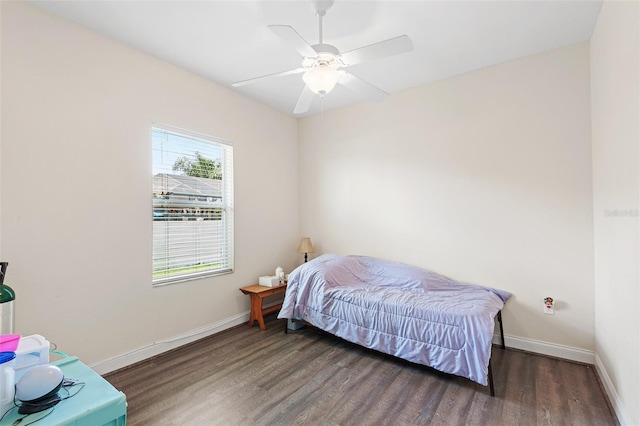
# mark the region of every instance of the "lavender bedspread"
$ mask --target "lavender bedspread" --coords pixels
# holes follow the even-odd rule
[[[285,299],[278,318],[300,318],[317,327],[354,343],[449,373],[466,377],[482,385],[486,385],[495,317],[510,296],[508,292],[452,280],[425,269],[369,257],[326,254],[300,266],[290,274]]]

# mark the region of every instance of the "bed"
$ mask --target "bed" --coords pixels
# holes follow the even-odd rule
[[[495,319],[499,320],[502,333],[501,309],[510,296],[508,292],[453,280],[428,270],[400,263],[364,256],[344,256],[333,254],[325,254],[296,268],[288,277],[288,287],[278,318],[299,320],[351,342],[416,363],[426,365],[444,372],[465,377],[484,386],[488,385],[493,396],[493,384],[490,361]]]

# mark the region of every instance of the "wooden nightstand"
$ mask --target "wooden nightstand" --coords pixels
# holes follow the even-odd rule
[[[263,316],[277,311],[282,307],[282,303],[263,309],[262,304],[264,298],[273,295],[286,292],[287,282],[278,286],[273,287],[269,287],[258,285],[253,285],[241,288],[239,289],[242,293],[250,295],[251,301],[251,306],[250,317],[248,325],[251,327],[256,319],[257,320],[261,330],[264,331],[265,327]]]

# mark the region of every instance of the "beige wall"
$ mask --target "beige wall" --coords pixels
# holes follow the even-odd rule
[[[2,216],[0,245],[3,259],[10,262],[7,281],[16,291],[16,331],[22,334],[41,334],[57,344],[59,349],[92,364],[157,344],[183,343],[172,338],[196,332],[233,320],[244,321],[250,302],[237,288],[255,283],[257,277],[272,272],[279,263],[288,272],[299,258],[295,252],[298,242],[297,125],[296,120],[151,56],[139,52],[21,2],[2,2],[2,147],[1,180]],[[235,146],[235,274],[157,288],[151,287],[151,173],[150,126],[155,121],[230,140]],[[268,180],[261,172],[265,163],[283,166],[269,168]]]
[[[640,2],[612,2],[606,1],[603,5],[591,42],[591,70],[593,165],[595,249],[595,295],[597,303],[595,320],[597,365],[602,374],[621,421],[626,424],[640,425],[640,317],[638,311],[640,304],[638,260],[640,242],[638,213],[640,185],[639,149],[640,135]]]
[[[593,252],[589,77],[589,45],[584,43],[469,73],[390,96],[383,104],[363,104],[299,120],[302,232],[312,238],[319,252],[371,255],[423,266],[454,278],[500,288],[514,293],[505,310],[505,331],[512,346],[575,357],[593,360],[594,334]],[[552,296],[557,303],[555,316],[543,315],[542,302],[545,296]]]

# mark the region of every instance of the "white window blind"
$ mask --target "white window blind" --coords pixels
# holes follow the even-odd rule
[[[233,251],[233,147],[228,141],[164,125],[155,124],[152,128],[153,176],[153,284],[158,285],[194,279],[206,276],[233,272]]]

